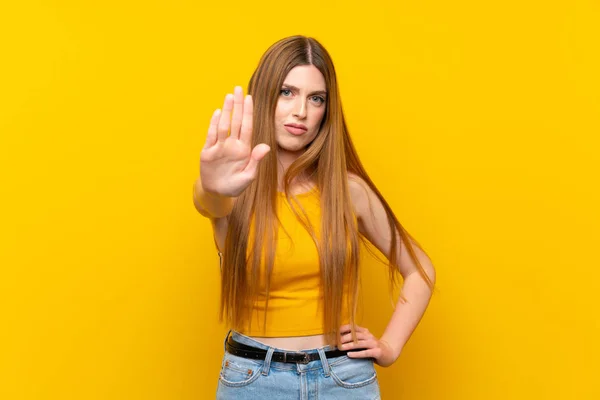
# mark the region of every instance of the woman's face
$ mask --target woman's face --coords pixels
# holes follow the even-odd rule
[[[280,149],[293,152],[301,150],[311,143],[318,133],[320,125],[326,109],[326,87],[325,80],[321,72],[313,65],[295,66],[287,75],[281,88],[275,114],[276,141]]]

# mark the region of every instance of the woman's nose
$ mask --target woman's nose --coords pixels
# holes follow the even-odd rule
[[[295,105],[293,114],[296,118],[303,119],[306,117],[306,102],[302,99],[298,99]]]

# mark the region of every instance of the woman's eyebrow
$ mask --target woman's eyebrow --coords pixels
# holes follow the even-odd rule
[[[300,89],[292,85],[284,83],[282,86],[284,86],[290,89],[294,90],[299,91]],[[312,95],[317,94],[326,95],[327,93],[328,92],[322,90],[320,91],[315,91],[309,94]]]

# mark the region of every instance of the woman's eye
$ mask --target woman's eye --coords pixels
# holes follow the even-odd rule
[[[283,89],[279,92],[282,94],[287,97],[287,96],[291,95],[291,90],[287,89]]]
[[[318,103],[319,104],[323,104],[325,101],[322,97],[318,96],[314,96],[313,95],[312,100]]]

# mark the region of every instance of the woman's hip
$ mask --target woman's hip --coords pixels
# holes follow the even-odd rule
[[[346,400],[359,399],[367,400],[380,398],[379,386],[373,360],[368,358],[355,359],[339,353],[338,349],[332,349],[327,346],[296,352],[272,347],[234,331],[230,331],[225,340],[225,351],[222,361],[217,392],[217,399],[237,399],[241,400],[258,399],[298,399],[302,400],[321,399],[342,399]]]

